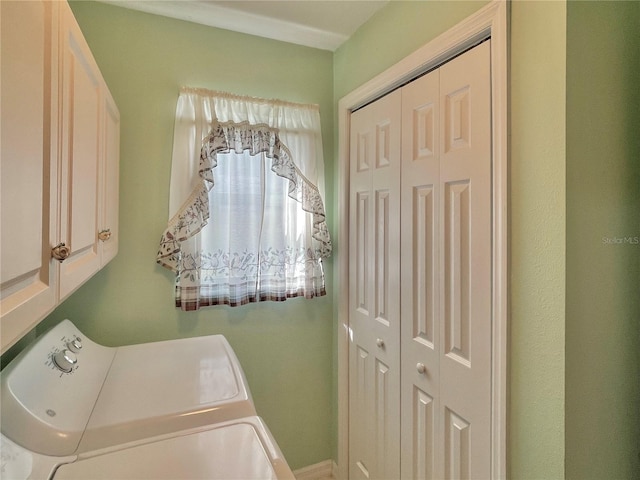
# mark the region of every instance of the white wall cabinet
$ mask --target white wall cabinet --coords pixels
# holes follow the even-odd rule
[[[118,201],[119,113],[69,7],[65,2],[1,2],[0,9],[2,50],[1,107],[1,196],[0,333],[3,352],[33,327],[62,301],[115,256],[118,246]]]

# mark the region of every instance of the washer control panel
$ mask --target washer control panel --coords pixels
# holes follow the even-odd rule
[[[113,361],[116,349],[99,345],[87,338],[68,320],[64,320],[39,338],[24,350],[0,372],[0,386],[2,425],[2,434],[29,450],[47,455],[61,456],[74,454],[85,430],[90,416]]]
[[[75,338],[68,342],[67,341],[67,346],[70,351],[74,353],[79,353],[82,348],[82,341],[80,337],[75,337]]]
[[[70,350],[65,348],[65,349],[53,355],[53,364],[61,371],[65,373],[70,373],[77,362],[77,358],[75,354]]]
[[[61,342],[63,344],[62,348],[56,348],[56,346],[51,354],[52,365],[60,371],[64,373],[71,373],[77,365],[79,356],[78,355],[82,349],[82,339],[78,336],[73,336],[73,338],[67,340],[64,337]]]

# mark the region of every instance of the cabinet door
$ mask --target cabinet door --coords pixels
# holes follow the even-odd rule
[[[55,280],[58,265],[51,258],[51,247],[55,239],[55,204],[48,199],[56,197],[56,179],[55,152],[51,148],[50,139],[52,131],[51,112],[55,107],[52,103],[52,64],[51,33],[55,2],[4,2],[0,3],[1,39],[1,159],[0,166],[1,189],[1,220],[0,259],[1,299],[0,303],[3,352],[32,327],[54,307],[56,301]]]
[[[70,248],[70,256],[60,265],[60,299],[65,298],[100,268],[99,240],[98,235],[99,229],[100,145],[102,103],[101,96],[101,76],[90,51],[68,5],[63,4],[61,10],[61,63],[62,73],[61,104],[62,114],[61,143],[61,227],[60,240]]]
[[[118,108],[105,85],[103,89],[104,109],[104,123],[102,145],[102,172],[103,178],[101,187],[103,194],[101,198],[101,216],[99,237],[101,252],[101,267],[115,257],[118,251],[119,189],[119,172],[120,118]]]

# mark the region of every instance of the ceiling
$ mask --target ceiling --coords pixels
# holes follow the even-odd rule
[[[202,0],[102,0],[104,3],[235,31],[326,50],[334,51],[380,8],[387,4],[389,0],[230,0],[224,1]]]

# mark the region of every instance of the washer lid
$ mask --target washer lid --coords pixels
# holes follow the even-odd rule
[[[255,410],[244,375],[238,360],[226,339],[221,335],[208,336],[158,342],[119,347],[94,409],[79,447],[80,453],[140,439],[243,417],[257,415]]]
[[[52,480],[85,480],[89,477],[93,480],[106,479],[132,480],[153,479],[157,480],[194,479],[230,480],[235,479],[249,480],[254,479],[295,479],[265,425],[257,416],[211,426],[209,429],[185,432],[176,437],[164,437],[151,442],[88,458],[60,466]]]

